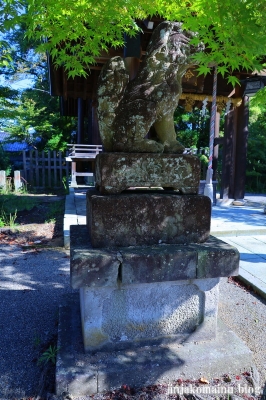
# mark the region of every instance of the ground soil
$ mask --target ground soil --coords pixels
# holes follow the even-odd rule
[[[64,209],[62,206],[62,212],[57,213],[56,218],[49,218],[52,203],[64,202],[65,196],[58,196],[41,195],[37,196],[38,204],[30,210],[26,210],[18,212],[14,227],[10,228],[11,227],[0,228],[0,241],[1,243],[21,245],[23,247],[62,247],[64,243],[63,232],[63,221]]]

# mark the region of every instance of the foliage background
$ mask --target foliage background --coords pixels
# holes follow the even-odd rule
[[[60,116],[59,105],[59,99],[55,97],[50,96],[49,89],[49,81],[46,55],[43,53],[36,53],[37,42],[26,38],[26,29],[24,24],[13,29],[5,34],[5,42],[9,47],[10,62],[0,64],[0,75],[5,79],[0,86],[0,129],[11,134],[11,140],[16,141],[24,141],[33,146],[39,150],[66,150],[66,144],[70,142],[72,133],[76,126],[76,122],[74,118]],[[28,88],[21,91],[13,89],[22,79],[28,79]]]
[[[64,65],[70,76],[81,75],[86,75],[90,65],[101,52],[111,46],[115,47],[123,45],[125,32],[133,36],[140,28],[136,25],[136,20],[144,20],[153,16],[159,16],[166,20],[182,21],[184,29],[190,30],[197,33],[191,43],[197,45],[200,41],[204,43],[207,51],[195,54],[195,63],[199,63],[199,73],[207,73],[210,67],[210,63],[218,65],[218,72],[222,74],[228,74],[229,81],[235,82],[236,78],[232,73],[240,68],[248,70],[261,70],[263,66],[263,58],[266,53],[266,44],[265,40],[266,32],[266,4],[264,0],[211,0],[146,0],[142,2],[138,0],[106,0],[102,1],[88,0],[55,0],[0,0],[0,7],[3,11],[0,17],[0,31],[9,32],[17,26],[23,26],[29,41],[37,43],[37,50],[42,53],[48,51],[57,65]],[[4,58],[5,63],[7,55],[5,51]]]
[[[266,193],[266,90],[264,89],[258,93],[255,98],[250,101],[249,133],[247,152],[247,157],[246,190],[251,192]]]
[[[0,30],[3,34],[0,38],[0,74],[12,81],[29,76],[33,81],[32,88],[22,93],[0,84],[0,129],[7,128],[14,135],[14,139],[20,138],[30,142],[34,139],[28,130],[33,127],[35,136],[42,140],[34,144],[41,149],[64,149],[75,127],[75,120],[60,118],[58,100],[48,95],[48,78],[45,63],[45,52],[50,53],[56,65],[64,65],[70,76],[87,75],[90,65],[101,52],[111,46],[123,46],[125,32],[132,36],[140,29],[135,21],[157,16],[170,20],[183,21],[183,27],[197,33],[193,39],[194,45],[204,41],[206,52],[195,54],[195,63],[199,64],[199,73],[207,74],[211,65],[217,65],[218,71],[234,84],[238,80],[234,74],[240,69],[250,71],[259,71],[264,68],[266,49],[266,0],[190,0],[146,0],[142,3],[138,0],[106,0],[102,1],[86,0],[56,0],[0,0]],[[264,90],[251,102],[248,147],[247,190],[265,191],[266,187],[265,179],[266,173],[265,159],[266,149],[265,131],[266,127],[266,94]],[[189,115],[178,108],[175,114],[175,121],[180,141],[187,147],[195,146],[204,148],[208,143],[208,121],[201,118],[198,110]]]

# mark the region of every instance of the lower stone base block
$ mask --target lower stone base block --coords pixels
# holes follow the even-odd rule
[[[141,345],[150,345],[175,342],[180,344],[185,340],[212,340],[216,336],[219,288],[219,277],[211,279],[198,279],[194,280],[128,285],[100,288],[84,287],[80,289],[80,303],[83,339],[85,351],[110,350],[118,350],[137,347]]]
[[[147,283],[164,282],[183,280],[225,277],[238,275],[239,263],[239,253],[237,249],[214,237],[210,237],[205,243],[185,245],[169,245],[165,244],[150,246],[135,246],[120,248],[93,249],[87,240],[88,236],[88,231],[86,226],[79,225],[77,226],[71,226],[71,247],[70,258],[71,284],[74,289],[78,289],[82,287],[100,288],[107,287],[118,287],[118,283],[122,285],[127,285]]]
[[[93,355],[84,353],[81,334],[79,307],[79,301],[78,296],[76,299],[70,298],[67,306],[61,307],[60,312],[58,343],[59,352],[57,357],[56,374],[56,394],[60,395],[64,392],[68,392],[73,396],[86,396],[106,391],[126,385],[137,388],[154,384],[171,384],[179,378],[186,379],[198,379],[201,375],[208,379],[226,374],[239,374],[254,367],[252,360],[252,353],[237,336],[218,320],[217,338],[207,342],[192,342],[180,344],[170,343],[166,345],[162,344],[155,346],[141,346],[137,348],[112,352],[98,352]]]

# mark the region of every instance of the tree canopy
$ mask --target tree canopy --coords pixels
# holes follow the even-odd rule
[[[40,150],[46,149],[55,150],[65,150],[67,144],[71,139],[71,135],[76,126],[74,118],[60,116],[59,99],[55,97],[51,97],[49,91],[49,84],[47,62],[46,56],[42,53],[36,54],[35,51],[36,44],[34,40],[29,40],[25,35],[26,24],[16,25],[16,27],[5,34],[4,39],[5,46],[4,50],[8,50],[9,62],[0,63],[0,76],[7,78],[0,83],[0,130],[4,130],[10,134],[9,141],[25,141],[32,144]],[[24,90],[16,90],[12,89],[12,84],[19,88],[20,81],[25,79],[30,79],[30,83],[28,88]]]
[[[2,98],[2,103],[0,98],[0,128],[6,130],[14,141],[25,141],[30,144],[32,144],[40,150],[46,149],[53,150],[65,150],[68,144],[71,140],[71,135],[76,126],[74,118],[70,117],[61,117],[59,113],[59,99],[56,97],[51,97],[47,90],[39,89],[39,87],[43,88],[45,83],[41,85],[37,82],[33,87],[15,95],[14,94],[11,100],[12,90],[9,94],[9,98]]]
[[[218,72],[229,77],[229,81],[234,83],[236,78],[229,75],[239,69],[260,71],[263,67],[264,57],[266,53],[266,4],[265,0],[147,0],[143,1],[135,0],[78,0],[74,2],[70,0],[0,0],[3,11],[0,23],[2,31],[7,31],[20,24],[25,24],[27,37],[38,42],[38,51],[43,52],[48,51],[56,65],[63,65],[68,72],[69,76],[84,75],[101,51],[106,50],[111,46],[115,47],[123,45],[125,32],[130,35],[134,35],[140,29],[135,21],[146,19],[152,16],[159,16],[164,19],[182,21],[185,29],[199,33],[192,39],[193,43],[203,42],[206,48],[205,52],[195,54],[195,62],[199,63],[199,73],[208,73],[210,64],[218,64]]]

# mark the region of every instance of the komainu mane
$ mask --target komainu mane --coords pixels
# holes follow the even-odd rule
[[[105,64],[100,75],[98,85],[98,116],[101,139],[106,151],[121,152],[183,153],[184,148],[176,139],[176,133],[174,128],[173,115],[178,103],[182,90],[181,84],[183,75],[192,64],[192,57],[193,53],[204,50],[202,46],[194,47],[188,43],[193,34],[182,30],[182,23],[164,21],[154,31],[147,49],[146,55],[140,70],[135,78],[130,82],[122,57],[114,57]],[[156,132],[156,140],[144,139],[152,125]]]

